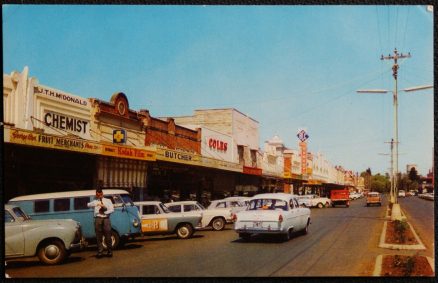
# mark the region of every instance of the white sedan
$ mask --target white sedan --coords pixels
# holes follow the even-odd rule
[[[243,240],[249,240],[252,234],[280,234],[284,235],[285,240],[289,240],[293,232],[301,231],[302,233],[307,234],[310,222],[310,209],[302,207],[298,204],[297,198],[293,195],[281,193],[270,193],[266,194],[260,194],[256,195],[251,199],[247,210],[238,212],[234,216],[234,229]]]
[[[200,228],[210,227],[216,231],[224,230],[226,222],[232,222],[232,209],[206,209],[200,204],[196,201],[180,201],[178,202],[173,202],[165,204],[168,209],[173,212],[177,212],[189,215],[190,214],[202,214],[201,226]]]
[[[330,199],[325,197],[321,197],[317,195],[311,194],[306,194],[308,195],[303,195],[297,196],[299,204],[301,204],[307,207],[314,207],[323,208],[323,207],[327,208],[331,206],[331,201]]]

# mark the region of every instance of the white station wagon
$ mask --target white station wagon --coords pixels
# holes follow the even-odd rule
[[[269,193],[265,194],[260,194],[256,195],[251,199],[247,210],[238,212],[234,216],[234,229],[243,240],[249,240],[252,234],[283,234],[285,240],[289,240],[293,232],[301,231],[303,234],[307,234],[310,222],[310,209],[300,206],[295,196],[289,194],[279,193]]]

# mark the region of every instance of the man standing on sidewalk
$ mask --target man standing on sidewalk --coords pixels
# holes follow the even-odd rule
[[[112,248],[111,231],[111,227],[110,214],[114,211],[114,207],[110,199],[103,197],[103,192],[101,188],[97,188],[96,191],[96,199],[86,205],[89,207],[94,207],[94,211],[95,229],[98,251],[96,257],[101,259],[103,251],[103,236],[105,236],[105,241],[107,249],[107,256],[112,258]]]

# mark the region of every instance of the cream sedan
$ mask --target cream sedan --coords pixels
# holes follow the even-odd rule
[[[309,208],[301,207],[298,203],[297,198],[293,195],[281,193],[270,193],[266,194],[259,194],[252,197],[246,210],[238,212],[234,215],[234,229],[243,240],[249,240],[252,234],[279,234],[283,235],[286,241],[290,239],[293,232],[301,232],[306,235],[309,229],[311,212]]]

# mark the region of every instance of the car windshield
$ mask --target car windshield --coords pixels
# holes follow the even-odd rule
[[[24,220],[29,220],[31,219],[26,213],[22,211],[20,207],[14,207],[12,210],[16,216],[23,219]]]
[[[198,203],[196,204],[201,210],[205,210],[205,208],[202,204]]]
[[[128,205],[134,206],[134,204],[130,196],[128,195],[130,194],[122,194],[120,195],[124,203]]]
[[[275,199],[253,199],[255,200],[251,200],[249,206],[249,210],[274,210],[276,209],[287,210],[287,202],[283,200]]]
[[[171,213],[171,212],[164,204],[160,203],[159,205],[164,212],[167,213]]]

